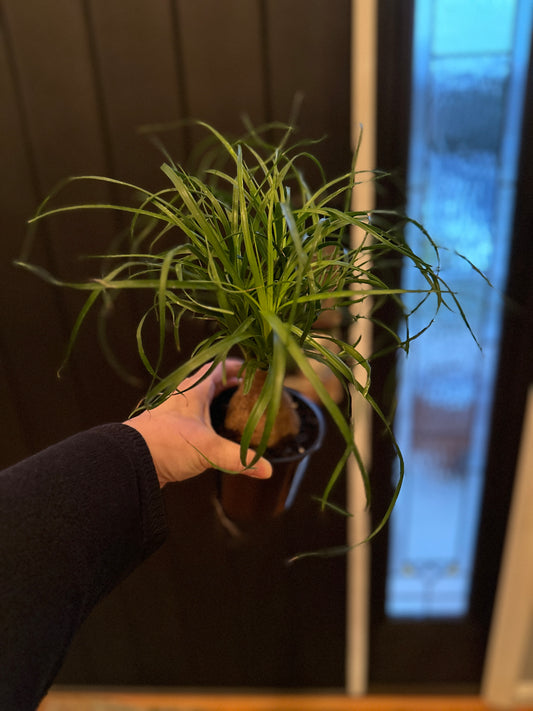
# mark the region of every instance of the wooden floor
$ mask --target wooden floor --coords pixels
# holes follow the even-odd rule
[[[306,694],[290,695],[265,694],[261,695],[239,694],[235,695],[226,693],[201,695],[197,694],[133,693],[116,693],[102,692],[80,693],[54,691],[44,700],[38,711],[241,711],[490,711],[477,696],[451,696],[447,697],[411,696],[400,697],[382,696],[372,696],[354,699],[339,695]],[[512,711],[533,711],[531,708],[520,707]]]

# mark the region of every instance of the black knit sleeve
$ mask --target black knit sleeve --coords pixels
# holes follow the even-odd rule
[[[0,473],[0,708],[14,711],[35,709],[57,673],[73,635],[97,601],[108,592],[163,542],[166,534],[166,525],[160,489],[148,447],[139,433],[126,425],[110,423],[76,435]]]

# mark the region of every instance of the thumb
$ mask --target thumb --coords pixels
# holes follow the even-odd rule
[[[263,456],[248,468],[243,465],[241,458],[240,445],[218,435],[216,440],[213,444],[213,449],[214,455],[212,462],[221,469],[243,474],[253,478],[264,479],[270,478],[272,474],[272,465]],[[248,449],[246,461],[251,462],[255,455],[254,450]]]

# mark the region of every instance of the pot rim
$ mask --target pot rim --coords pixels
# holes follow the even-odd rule
[[[268,451],[263,455],[271,464],[282,463],[303,459],[310,455],[319,449],[323,442],[325,431],[325,419],[324,414],[319,405],[308,398],[297,390],[289,387],[284,387],[297,402],[299,405],[308,409],[313,415],[316,421],[316,434],[313,440],[304,447],[303,451],[296,451],[292,454],[276,456],[269,455]],[[216,397],[211,406],[216,403],[217,399],[233,393],[238,388],[234,387],[230,387],[225,389]]]
[[[322,444],[324,437],[325,427],[324,422],[325,422],[323,413],[318,405],[298,391],[292,388],[285,388],[296,400],[300,400],[302,404],[312,411],[317,421],[317,433],[314,441],[301,452],[296,452],[290,455],[275,457],[270,457],[266,454],[266,458],[272,463],[278,463],[293,461],[298,459],[307,457],[319,449]]]

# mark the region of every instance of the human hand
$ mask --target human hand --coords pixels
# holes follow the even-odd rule
[[[244,467],[240,458],[240,445],[222,437],[215,432],[211,424],[209,410],[212,400],[224,389],[238,384],[238,373],[242,362],[229,358],[225,363],[226,379],[223,383],[223,369],[220,363],[209,376],[195,387],[190,388],[209,368],[211,364],[206,364],[199,371],[182,382],[179,387],[181,392],[176,392],[160,405],[144,412],[123,423],[136,429],[143,437],[150,451],[161,487],[170,482],[180,481],[193,477],[214,466],[261,479],[271,477],[272,465],[263,457],[249,468]],[[254,452],[249,449],[247,463],[253,459]]]

